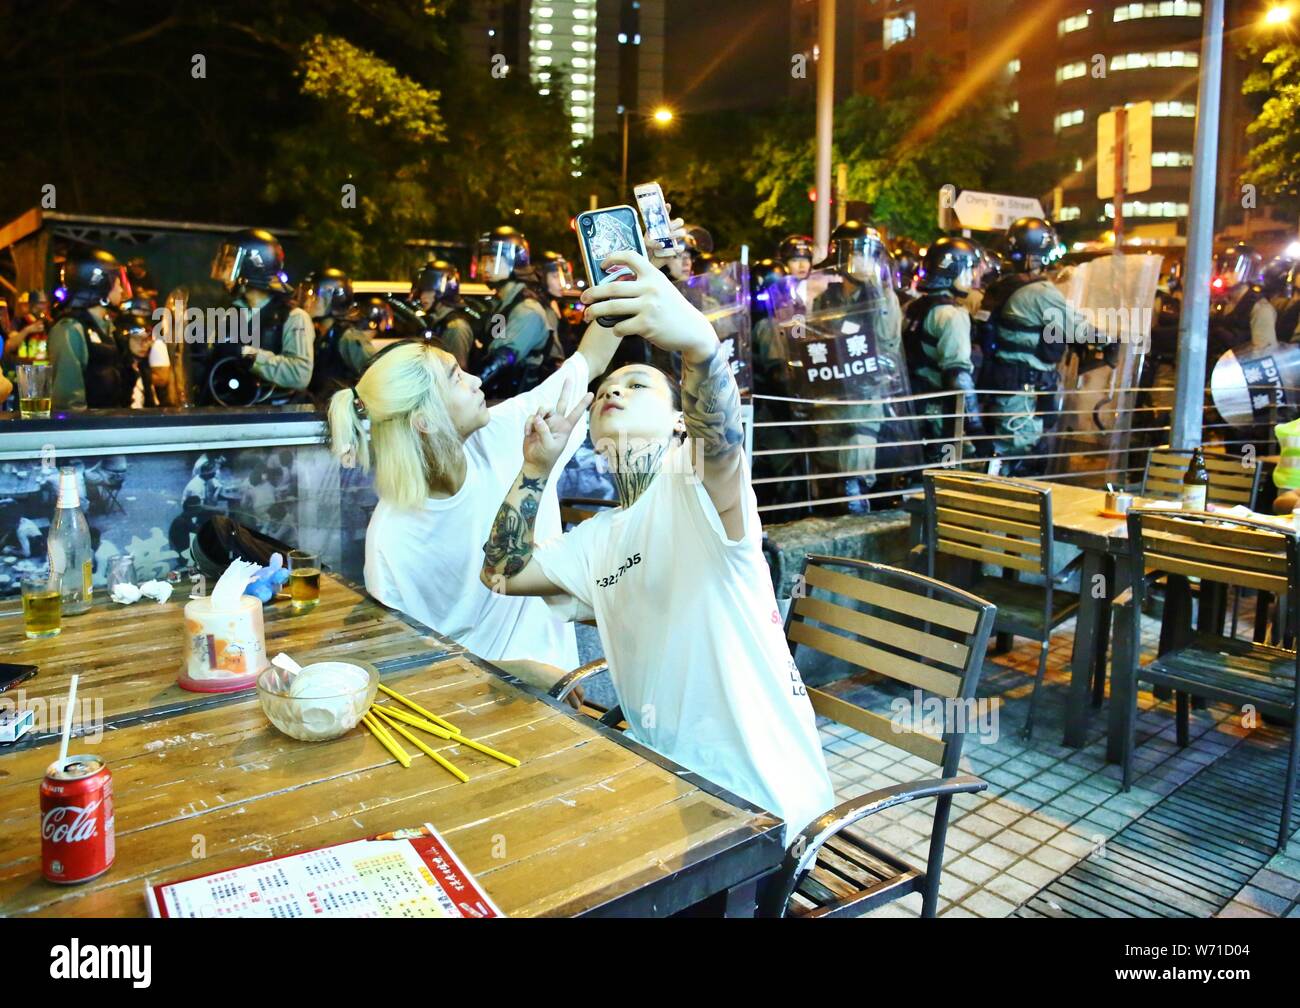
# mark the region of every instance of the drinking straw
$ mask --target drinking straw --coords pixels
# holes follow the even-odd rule
[[[56,765],[61,772],[67,759],[76,693],[79,676],[74,673],[70,679],[69,691],[64,719],[58,760]]]
[[[399,709],[385,706],[376,705],[373,709],[383,710],[387,714],[413,726],[441,737],[467,746],[515,767],[522,765],[519,760],[469,738],[457,732],[449,732],[433,724]]]
[[[386,715],[379,706],[375,706],[371,709],[393,729],[415,746],[463,782],[469,782],[469,777],[457,767],[408,731],[396,720]]]
[[[410,768],[411,760],[409,756],[383,728],[367,713],[362,719],[364,724],[389,752],[401,763],[404,768]]]
[[[458,728],[445,719],[438,716],[403,695],[381,683],[377,687],[388,695],[435,723],[441,725],[449,731],[456,732]]]

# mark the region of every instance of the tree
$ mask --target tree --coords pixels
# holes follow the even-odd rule
[[[1295,122],[1300,110],[1300,45],[1287,41],[1264,51],[1259,67],[1248,74],[1243,84],[1243,93],[1254,108],[1256,116],[1246,131],[1256,140],[1248,155],[1249,170],[1242,179],[1267,194],[1267,201],[1296,215],[1300,213],[1300,129]],[[1258,46],[1251,51],[1258,54]]]
[[[923,242],[937,235],[937,198],[942,185],[1021,193],[1041,191],[1053,175],[1055,165],[1025,166],[1017,151],[1015,127],[1001,94],[987,95],[980,115],[955,107],[945,119],[931,116],[940,98],[935,83],[941,78],[937,73],[926,72],[900,85],[886,100],[860,94],[837,106],[832,141],[832,164],[847,164],[847,199],[869,203],[873,223]],[[755,211],[761,223],[780,231],[807,231],[813,214],[808,195],[815,173],[815,140],[809,135],[811,119],[806,110],[789,108],[776,117],[754,151],[747,172],[760,198]],[[1014,166],[1015,177],[1008,176],[1006,166]]]

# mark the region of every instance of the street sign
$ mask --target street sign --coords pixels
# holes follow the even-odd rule
[[[964,190],[957,197],[952,208],[955,212],[962,228],[980,231],[1003,231],[1018,218],[1027,216],[1044,217],[1044,212],[1040,200],[1033,198]]]
[[[1125,106],[1125,113],[1127,142],[1124,163],[1123,191],[1126,196],[1147,191],[1152,187],[1152,122],[1153,102],[1145,101]],[[1101,199],[1112,199],[1115,194],[1116,115],[1113,110],[1099,116],[1097,126],[1097,196]]]

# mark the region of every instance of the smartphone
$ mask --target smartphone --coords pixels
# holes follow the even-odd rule
[[[593,286],[624,276],[634,276],[632,269],[618,265],[608,271],[602,270],[600,265],[608,256],[621,251],[634,251],[644,256],[646,252],[642,239],[636,212],[631,206],[622,205],[581,212],[574,221],[578,242],[589,284]],[[598,320],[603,327],[611,327],[630,316],[606,316]]]
[[[646,237],[661,255],[681,253],[683,246],[682,241],[673,234],[667,205],[660,186],[657,182],[648,182],[637,185],[634,189],[634,196],[645,225]]]
[[[5,692],[35,677],[38,673],[38,666],[25,664],[0,663],[0,692]]]

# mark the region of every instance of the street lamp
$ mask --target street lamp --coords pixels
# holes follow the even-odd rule
[[[628,155],[629,133],[629,119],[632,114],[645,114],[635,109],[629,109],[624,106],[619,106],[619,111],[622,118],[622,147],[621,192],[626,195],[628,187]],[[662,127],[666,126],[673,121],[674,117],[672,110],[665,106],[660,106],[646,116],[657,123]]]
[[[1290,4],[1281,3],[1275,4],[1269,8],[1264,17],[1264,22],[1269,25],[1279,25],[1290,22],[1293,13]]]

